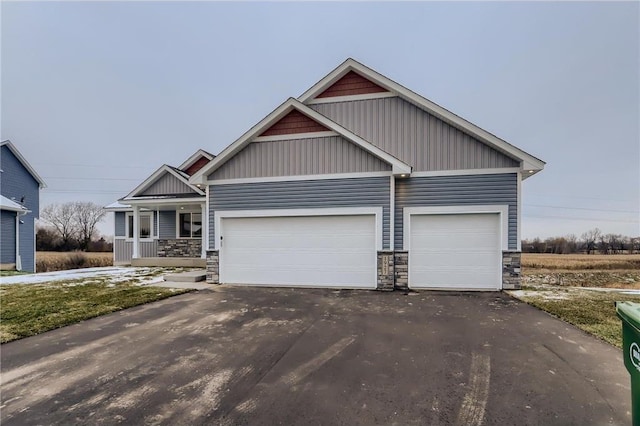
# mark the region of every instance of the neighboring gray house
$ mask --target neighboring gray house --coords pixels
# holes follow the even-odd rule
[[[189,183],[188,178],[215,157],[204,150],[199,150],[177,167],[163,165],[125,197],[105,208],[114,212],[114,264],[119,265],[150,266],[204,266],[206,257],[202,219],[206,204],[205,189]]]
[[[209,282],[281,286],[304,286],[381,289],[412,288],[495,290],[520,286],[521,181],[544,169],[544,162],[359,63],[350,58],[296,99],[290,98],[188,179],[192,190],[199,195],[201,211]],[[162,235],[162,205],[150,205],[148,224],[160,213],[159,231]],[[133,211],[133,224],[146,213]],[[142,207],[143,201],[121,201]]]
[[[17,149],[8,139],[0,143],[0,269],[15,269],[20,271],[35,272],[35,221],[39,214],[39,190],[46,187],[43,180]]]

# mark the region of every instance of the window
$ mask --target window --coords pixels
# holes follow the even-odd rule
[[[139,238],[152,238],[152,217],[150,213],[141,213],[139,217]],[[128,214],[127,217],[128,220],[127,225],[127,237],[133,239],[133,220],[134,218],[132,214]]]
[[[185,213],[179,213],[179,230],[178,234],[180,238],[197,238],[202,236],[202,217],[201,213],[194,213],[189,212]]]

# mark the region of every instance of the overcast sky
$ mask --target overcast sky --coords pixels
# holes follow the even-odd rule
[[[606,232],[640,235],[639,215],[640,195],[640,11],[638,2],[568,3],[417,3],[235,3],[71,2],[57,3],[1,2],[1,139],[11,139],[49,185],[41,194],[41,204],[79,200],[107,205],[125,195],[164,163],[178,165],[199,148],[218,153],[290,96],[297,97],[349,56],[547,162],[546,170],[523,182],[523,238],[563,235],[597,227]],[[105,234],[113,234],[111,217],[101,228]]]

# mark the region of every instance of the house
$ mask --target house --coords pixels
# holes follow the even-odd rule
[[[206,188],[189,183],[189,177],[213,159],[213,155],[203,150],[199,150],[177,167],[163,165],[128,194],[105,209],[114,212],[114,265],[152,266],[205,266],[206,248],[202,219],[205,215],[206,199]]]
[[[208,280],[213,282],[279,286],[305,286],[378,289],[410,288],[496,290],[520,286],[521,182],[542,170],[546,163],[352,59],[348,59],[296,99],[288,99],[188,179],[191,184],[206,189],[207,208],[205,222]]]
[[[11,141],[5,140],[0,143],[0,269],[12,269],[28,272],[35,272],[35,221],[39,214],[39,190],[47,187],[45,182],[28,162]]]

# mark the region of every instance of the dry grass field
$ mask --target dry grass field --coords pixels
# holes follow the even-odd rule
[[[574,254],[565,255],[524,253],[522,256],[522,267],[528,269],[557,270],[640,270],[640,254],[628,255],[596,255]]]
[[[113,253],[109,252],[81,252],[77,251],[71,252],[48,252],[38,251],[36,254],[36,272],[47,272],[74,269],[82,268],[112,266],[113,264]]]

